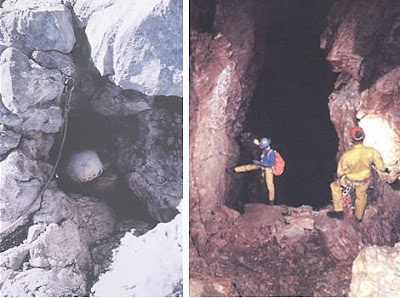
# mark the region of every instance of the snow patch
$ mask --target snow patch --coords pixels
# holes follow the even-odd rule
[[[121,245],[113,251],[113,260],[110,270],[101,275],[98,282],[92,287],[92,296],[98,297],[123,296],[171,296],[176,290],[182,282],[182,217],[179,213],[173,220],[167,223],[160,223],[152,230],[141,236],[133,236],[133,229],[125,235],[121,240]]]

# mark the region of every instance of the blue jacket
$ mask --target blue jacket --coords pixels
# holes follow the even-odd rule
[[[271,148],[264,150],[261,156],[261,161],[260,165],[266,167],[272,168],[274,165],[276,157],[274,150]]]

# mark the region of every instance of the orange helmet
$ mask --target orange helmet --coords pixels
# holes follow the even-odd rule
[[[350,130],[350,135],[354,143],[355,142],[362,142],[364,140],[365,136],[365,134],[362,128],[358,126],[355,127]]]

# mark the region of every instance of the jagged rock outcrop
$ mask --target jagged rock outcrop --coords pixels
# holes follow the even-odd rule
[[[239,295],[254,296],[347,296],[351,279],[351,264],[362,248],[371,245],[394,244],[396,237],[392,232],[393,226],[383,221],[384,216],[377,216],[377,205],[369,205],[362,223],[356,223],[350,213],[343,221],[327,218],[325,209],[314,212],[310,206],[297,207],[277,206],[272,207],[260,204],[247,204],[243,214],[226,207],[215,210],[215,221],[207,223],[206,229],[209,233],[207,244],[203,246],[194,237],[190,260],[192,293],[201,296]]]
[[[46,1],[42,0],[30,1],[10,1],[3,2],[0,12],[0,43],[20,49],[23,53],[28,54],[35,50],[50,51],[55,50],[64,53],[70,53],[75,43],[75,36],[72,21],[72,12],[58,1]]]
[[[71,199],[61,192],[48,189],[45,194],[41,209],[35,215],[33,219],[33,225],[29,228],[26,240],[18,246],[7,250],[1,253],[2,262],[1,267],[2,272],[1,289],[1,294],[7,296],[60,296],[85,295],[92,260],[89,247],[108,236],[114,230],[114,218],[110,209],[105,203],[99,204],[98,200],[85,197],[75,196]],[[102,214],[101,218],[97,214]]]
[[[44,180],[36,162],[29,159],[20,150],[14,150],[0,163],[0,198],[1,202],[0,217],[0,221],[2,229],[15,221],[36,198],[39,193]],[[39,202],[38,201],[33,208],[39,208]]]
[[[22,221],[9,230],[1,232],[0,293],[5,296],[86,296],[98,274],[105,272],[110,261],[111,250],[118,247],[120,239],[130,230],[135,229],[134,236],[145,234],[159,220],[168,221],[176,215],[178,205],[182,197],[182,99],[173,95],[182,96],[182,4],[178,1],[153,1],[144,6],[147,13],[131,3],[116,0],[93,3],[83,1],[5,0],[0,9],[0,170],[1,204],[0,211],[1,229],[22,215],[30,203],[35,202]],[[146,222],[119,218],[118,212],[110,207],[111,202],[74,193],[84,191],[86,186],[77,184],[73,191],[63,188],[68,194],[61,191],[65,160],[77,149],[98,149],[105,161],[106,174],[88,188],[97,186],[97,194],[108,194],[123,185],[126,189],[115,193],[114,197],[123,195],[148,202],[152,217]],[[65,120],[65,111],[69,112],[68,134],[61,159],[61,167],[57,172],[57,184],[52,180],[41,197],[35,200],[50,176],[62,138],[60,131]],[[74,130],[76,116],[90,120],[95,111],[104,115],[103,122],[96,132],[79,136],[84,127]],[[181,294],[181,265],[177,261],[173,268],[174,277],[163,275],[165,284],[177,282],[175,290]],[[83,32],[87,24],[76,26],[82,6],[89,11],[87,19],[90,37]],[[95,49],[109,49],[115,46],[115,50],[106,53],[111,62],[101,60]],[[120,30],[117,35],[108,35],[111,39],[98,39],[97,33],[107,34],[108,27]],[[111,13],[116,24],[107,22],[101,16],[106,5],[111,7],[106,13]],[[113,76],[112,80],[101,76],[96,66],[107,69],[103,74]],[[133,147],[136,153],[117,156],[119,150],[123,152]],[[179,223],[164,223],[171,229],[181,228]],[[127,9],[138,17],[122,18]],[[107,135],[102,129],[109,124],[113,135]],[[135,46],[143,50],[137,57],[131,49]],[[66,87],[67,77],[74,78],[74,85]],[[169,240],[179,246],[180,234]],[[74,87],[69,107],[67,91]],[[138,173],[142,179],[128,179],[132,173]],[[137,278],[135,286],[139,287],[142,279]],[[144,279],[152,279],[151,271]],[[116,86],[112,81],[118,81],[122,87]],[[138,209],[129,213],[139,214]],[[83,138],[89,141],[80,143]]]
[[[354,261],[352,269],[352,283],[351,281],[349,296],[356,297],[397,297],[400,292],[400,261],[400,243],[397,243],[394,247],[376,246],[371,246],[363,249]]]
[[[241,129],[243,124],[245,108],[255,87],[255,82],[251,78],[256,77],[259,70],[260,62],[259,50],[263,47],[263,35],[256,30],[256,23],[260,20],[255,7],[248,1],[222,1],[216,12],[215,23],[212,24],[213,20],[210,16],[208,26],[214,29],[210,32],[203,32],[205,28],[191,27],[191,55],[190,66],[191,70],[190,97],[190,182],[190,202],[192,230],[192,237],[199,238],[204,238],[204,229],[203,224],[214,217],[213,213],[216,207],[224,203],[229,197],[228,189],[234,191],[235,183],[227,175],[226,168],[230,167],[239,154],[238,146],[234,141]],[[232,30],[231,22],[243,29],[239,31]],[[192,10],[198,13],[202,9]]]
[[[399,4],[388,1],[373,1],[366,3],[362,1],[340,1],[335,3],[328,19],[328,26],[321,39],[321,47],[329,52],[327,58],[331,63],[335,72],[341,72],[335,85],[335,89],[330,98],[331,118],[335,125],[339,138],[339,154],[350,147],[349,129],[358,122],[366,131],[365,145],[374,147],[380,151],[387,166],[392,169],[399,161],[400,149],[399,90],[399,74],[398,67],[400,63],[398,52],[400,45],[400,40],[396,31],[400,26],[399,20],[400,8]],[[364,21],[368,15],[368,22]]]
[[[91,49],[91,58],[102,76],[108,75],[115,84],[125,89],[133,89],[148,95],[169,95],[182,96],[182,36],[181,32],[182,24],[182,2],[177,0],[155,0],[147,1],[146,6],[119,0],[111,1],[101,1],[95,4],[85,0],[79,0],[74,3],[74,11],[84,27]]]

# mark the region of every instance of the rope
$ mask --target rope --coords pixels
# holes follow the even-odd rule
[[[73,79],[68,75],[66,78],[64,91],[69,93],[69,96],[65,105],[64,110],[63,116],[64,120],[61,130],[62,136],[60,147],[54,167],[49,177],[36,198],[32,201],[22,214],[20,217],[0,231],[0,237],[3,237],[3,235],[18,224],[25,219],[25,217],[29,212],[38,199],[42,199],[43,194],[48,187],[51,181],[54,177],[61,157],[63,148],[65,143],[67,133],[68,121],[68,116],[69,108],[72,96],[72,92],[74,88],[73,83]]]

